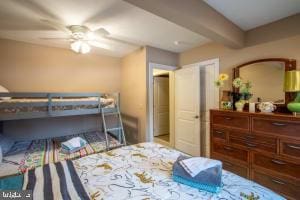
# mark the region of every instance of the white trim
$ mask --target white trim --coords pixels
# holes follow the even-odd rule
[[[153,108],[154,104],[153,99],[153,70],[154,68],[159,69],[170,71],[174,71],[179,68],[175,66],[164,65],[156,63],[151,63],[150,61],[148,68],[148,77],[147,86],[148,90],[147,99],[148,103],[147,110],[147,125],[146,127],[148,131],[146,131],[146,140],[150,142],[154,142],[153,129],[153,116],[154,112]],[[172,127],[174,123],[173,124],[171,119],[170,122],[170,144],[171,146],[175,143],[172,141],[174,137],[174,127]],[[170,117],[174,118],[171,116],[175,114],[172,108],[170,111]],[[170,102],[173,97],[171,89],[170,94]],[[174,79],[172,75],[170,78],[171,82],[171,84]],[[171,87],[171,85],[170,84],[170,89]],[[171,103],[170,106],[172,106]]]
[[[179,69],[179,67],[173,66],[164,65],[150,62],[147,67],[147,100],[147,113],[146,134],[146,141],[154,142],[153,129],[153,96],[153,70],[154,68],[172,71]],[[215,66],[214,73],[214,77],[216,80],[219,74],[219,69],[220,65],[219,62],[219,58],[215,58],[213,59],[212,59],[187,65],[183,66],[182,68],[190,67],[196,65],[200,67],[212,64]],[[174,109],[170,109],[170,116],[174,115],[173,124],[171,119],[170,124],[170,129],[171,129],[173,133],[172,135],[170,130],[170,146],[174,148],[175,140],[175,126],[174,122],[175,118],[175,114],[174,112],[175,106]],[[219,105],[219,91],[218,89],[214,89],[214,105]],[[170,99],[173,98],[173,103],[175,96],[170,86]],[[173,80],[173,87],[174,85],[174,73],[171,73]],[[173,89],[174,91],[174,86]]]
[[[219,69],[220,65],[219,62],[219,58],[214,58],[216,59],[212,59],[187,65],[181,67],[183,68],[194,67],[196,66],[200,68],[205,66],[206,70],[204,70],[210,74],[205,74],[205,84],[206,82],[205,88],[201,88],[201,90],[204,89],[206,94],[205,100],[203,99],[205,102],[205,110],[200,109],[201,115],[200,113],[201,119],[201,130],[200,135],[201,133],[201,140],[200,138],[201,144],[201,156],[204,156],[209,157],[210,155],[210,135],[209,120],[210,122],[209,113],[209,109],[214,108],[218,108],[219,106],[219,90],[218,88],[214,86],[214,80],[218,79],[219,73]],[[215,67],[207,67],[211,65]]]

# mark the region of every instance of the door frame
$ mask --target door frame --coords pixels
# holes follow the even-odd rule
[[[149,62],[147,69],[147,79],[146,84],[147,82],[147,105],[146,107],[147,111],[146,118],[147,116],[146,131],[146,141],[152,142],[154,141],[153,126],[153,115],[154,113],[153,108],[154,104],[153,99],[153,69],[155,68],[164,70],[173,71],[172,76],[172,82],[169,82],[172,84],[173,89],[170,88],[170,102],[172,98],[172,103],[170,103],[170,146],[173,147],[175,146],[175,96],[174,94],[175,90],[174,85],[175,87],[175,76],[174,71],[181,68],[184,68],[197,65],[197,66],[202,67],[210,64],[214,64],[215,80],[219,74],[220,66],[220,59],[218,58],[212,58],[214,59],[210,59],[190,64],[180,67],[155,63]],[[216,106],[219,106],[219,90],[215,89],[214,94],[215,98],[213,99],[214,103],[212,103]],[[208,135],[211,133],[204,133]],[[170,77],[170,81],[171,81],[171,75]],[[208,132],[211,130],[207,130]]]
[[[207,77],[206,74],[204,79],[202,78],[206,83],[209,82],[204,89],[200,87],[200,91],[205,90],[206,90],[206,94],[210,94],[205,96],[207,103],[207,101],[211,102],[211,106],[208,107],[213,108],[217,108],[219,107],[220,97],[220,91],[214,84],[214,80],[217,80],[218,77],[220,72],[220,59],[218,58],[214,58],[212,59],[206,60],[195,63],[182,66],[182,68],[187,68],[195,66],[199,67],[200,69],[208,65],[214,65],[213,72],[214,76]],[[209,114],[209,108],[206,109],[208,110],[201,110],[202,105],[200,105],[200,121],[201,125],[200,130],[201,128],[200,142],[201,156],[211,157],[210,156],[210,127],[201,123],[206,123],[210,121]],[[213,88],[213,93],[210,89],[210,93],[207,93],[208,88]]]
[[[153,86],[153,69],[158,69],[170,71],[175,71],[179,67],[175,66],[166,65],[155,63],[150,62],[148,68],[148,78],[147,85],[148,91],[147,100],[148,104],[147,109],[147,124],[148,124],[146,132],[146,140],[150,142],[154,142],[154,128],[153,130],[154,122],[153,118],[154,116],[154,110],[153,108],[154,104],[153,97],[154,93]],[[169,112],[170,128],[170,138],[169,145],[174,148],[175,140],[175,126],[174,122],[175,118],[174,106],[175,108],[174,101],[174,72],[173,73],[169,73],[169,104],[170,108]]]

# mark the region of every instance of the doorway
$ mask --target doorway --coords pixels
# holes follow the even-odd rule
[[[170,143],[170,101],[169,103],[170,97],[170,84],[169,71],[165,70],[157,69],[153,69],[153,112],[154,110],[153,117],[153,127],[154,141],[158,142],[159,143]]]
[[[174,140],[175,136],[174,125],[174,119],[175,115],[174,110],[174,72],[177,68],[176,66],[172,66],[159,64],[155,63],[149,63],[148,71],[147,92],[148,96],[147,109],[147,131],[146,135],[147,141],[154,142],[162,144],[166,146],[174,147]],[[157,108],[154,104],[159,106]],[[155,90],[156,96],[154,93],[154,89]]]
[[[175,148],[181,151],[194,156],[200,156],[210,157],[210,123],[209,110],[215,108],[219,108],[219,91],[217,87],[215,87],[214,82],[217,78],[219,74],[219,59],[217,58],[189,65],[183,66],[179,69],[177,67],[167,66],[153,63],[149,63],[147,87],[148,89],[147,124],[146,135],[147,141],[161,143]],[[157,139],[154,135],[154,86],[154,80],[153,71],[156,69],[161,69],[169,72],[169,131],[169,143],[163,140]]]

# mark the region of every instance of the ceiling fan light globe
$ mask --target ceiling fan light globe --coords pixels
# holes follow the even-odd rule
[[[79,40],[77,41],[76,41],[72,43],[71,44],[71,49],[77,53],[80,53],[85,54],[90,52],[91,48],[86,42]]]
[[[83,42],[81,46],[81,50],[80,53],[85,54],[90,52],[91,48],[86,42]]]

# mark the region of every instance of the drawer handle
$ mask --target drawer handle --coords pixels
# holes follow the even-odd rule
[[[234,166],[232,164],[227,162],[224,162],[223,161],[224,165],[230,166]]]
[[[283,123],[273,122],[272,125],[277,126],[285,126],[287,125]]]
[[[285,165],[286,163],[282,161],[273,159],[271,161],[276,164],[281,165]]]
[[[224,145],[224,149],[229,151],[233,151],[233,149],[231,147],[225,146]]]
[[[288,147],[294,149],[300,150],[300,146],[290,145],[292,144],[287,144]]]
[[[270,180],[273,182],[281,185],[285,185],[285,183],[279,180],[273,179]]]
[[[220,131],[215,131],[215,133],[222,134],[224,134],[224,132]]]
[[[251,135],[246,135],[245,138],[251,139],[255,139],[255,136]]]
[[[258,145],[255,144],[247,143],[245,144],[249,147],[256,147]]]
[[[231,120],[233,118],[229,117],[225,117],[226,120]]]

